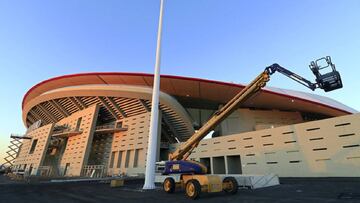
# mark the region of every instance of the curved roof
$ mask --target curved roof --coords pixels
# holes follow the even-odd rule
[[[320,113],[331,116],[337,116],[354,113],[357,111],[330,98],[303,92],[288,90],[277,88],[263,88],[257,96],[250,99],[241,106],[245,106],[274,109],[293,110]],[[146,86],[151,87],[153,83],[153,74],[139,73],[109,72],[97,72],[93,73],[85,73],[66,75],[49,79],[39,83],[31,88],[24,96],[22,104],[23,109],[31,100],[49,91],[61,88],[73,86],[88,85],[92,84],[111,85],[115,84],[120,85]],[[161,75],[161,82],[160,87],[162,92],[166,93],[173,96],[197,98],[224,103],[230,99],[240,90],[245,86],[244,85],[204,79],[167,75]]]
[[[28,126],[41,118],[43,124],[58,122],[62,119],[76,112],[88,107],[96,104],[100,106],[100,113],[103,119],[108,121],[113,120],[120,120],[129,117],[145,113],[150,112],[152,88],[143,86],[125,85],[115,85],[94,84],[90,85],[82,85],[59,88],[45,92],[28,102],[24,107],[22,112],[24,124]],[[159,99],[162,119],[174,128],[172,130],[176,138],[182,141],[194,133],[194,129],[186,111],[178,101],[166,93],[160,92]]]

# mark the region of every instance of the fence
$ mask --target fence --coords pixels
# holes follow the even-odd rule
[[[93,178],[100,178],[104,177],[106,171],[106,167],[103,165],[85,165],[82,171],[82,176]]]

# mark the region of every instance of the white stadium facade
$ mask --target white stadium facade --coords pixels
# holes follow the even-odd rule
[[[140,73],[86,73],[61,76],[44,81],[31,88],[24,97],[22,108],[24,125],[29,129],[21,139],[21,146],[16,158],[12,163],[14,169],[21,169],[30,175],[69,176],[89,176],[89,172],[94,171],[100,176],[124,174],[144,174],[148,141],[153,75]],[[360,177],[360,114],[355,110],[329,98],[313,94],[276,88],[264,88],[254,97],[250,98],[216,128],[211,138],[202,140],[189,159],[200,161],[208,167],[208,172],[214,174],[264,174],[273,173],[281,177]],[[178,145],[185,141],[209,119],[211,115],[242,89],[244,85],[186,77],[162,75],[160,87],[160,110],[157,161],[167,160],[169,152],[174,151]]]

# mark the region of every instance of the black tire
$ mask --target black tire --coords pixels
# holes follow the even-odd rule
[[[186,184],[185,189],[185,193],[187,197],[194,200],[198,198],[201,192],[201,186],[198,180],[194,179],[189,180]]]
[[[174,193],[176,184],[173,178],[169,177],[165,179],[163,183],[163,190],[167,193]]]
[[[223,184],[229,185],[228,186],[230,187],[226,187],[223,189],[226,193],[231,194],[236,194],[238,190],[238,184],[235,178],[233,177],[226,177],[225,179],[224,177]]]

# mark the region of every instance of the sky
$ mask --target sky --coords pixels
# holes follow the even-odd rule
[[[360,57],[360,1],[356,0],[227,0],[165,0],[163,32],[162,39],[161,74],[186,76],[246,84],[259,74],[266,66],[277,63],[309,79],[314,79],[308,67],[311,60],[330,55],[342,77],[345,88],[325,94],[318,90],[316,94],[327,96],[360,111],[359,94],[360,89],[358,61]],[[25,130],[22,120],[21,103],[24,95],[34,85],[49,78],[68,74],[86,72],[137,72],[150,73],[154,72],[156,41],[160,0],[66,0],[40,1],[0,0],[0,115],[0,163],[2,163],[11,133],[23,134]],[[268,85],[277,87],[309,92],[306,88],[280,75],[274,75]]]

